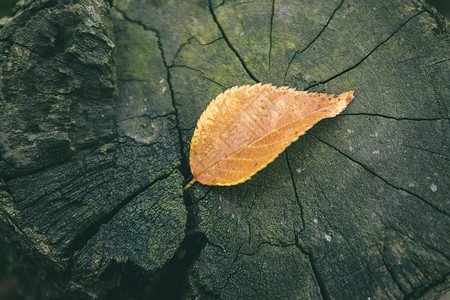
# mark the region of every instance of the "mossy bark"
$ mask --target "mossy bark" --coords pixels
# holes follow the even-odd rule
[[[39,293],[46,298],[69,296],[76,298],[135,298],[302,299],[432,298],[449,288],[450,254],[449,181],[449,23],[422,3],[415,1],[206,1],[167,1],[103,0],[70,1],[43,0],[23,2],[23,8],[0,29],[0,123],[0,227],[3,237],[17,251],[17,273],[29,294]],[[250,181],[234,187],[210,187],[194,184],[182,198],[183,175],[188,176],[188,146],[198,118],[213,98],[228,87],[259,82],[333,94],[355,89],[355,98],[343,114],[320,122]]]

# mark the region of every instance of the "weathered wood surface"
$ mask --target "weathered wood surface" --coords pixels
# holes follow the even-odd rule
[[[0,215],[2,236],[25,262],[17,267],[18,275],[29,294],[40,293],[49,298],[70,294],[73,298],[138,298],[198,297],[202,299],[377,299],[432,298],[449,288],[450,255],[449,180],[449,44],[448,23],[419,1],[205,1],[88,0],[77,3],[70,1],[42,0],[25,2],[22,10],[0,30],[0,118]],[[334,93],[355,90],[355,99],[341,116],[321,122],[252,180],[234,187],[209,187],[195,184],[183,201],[182,186],[188,171],[187,146],[201,112],[216,95],[229,87],[258,82],[287,85],[298,89]]]

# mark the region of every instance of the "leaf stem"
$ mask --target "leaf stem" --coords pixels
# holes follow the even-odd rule
[[[193,178],[189,183],[184,186],[183,191],[183,192],[185,191],[192,185],[197,181],[197,178]]]

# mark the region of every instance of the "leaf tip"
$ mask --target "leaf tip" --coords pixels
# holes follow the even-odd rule
[[[354,94],[354,90],[347,92],[347,96],[345,100],[348,105],[354,97],[353,94]]]

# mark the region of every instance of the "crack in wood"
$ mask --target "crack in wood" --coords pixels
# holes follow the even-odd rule
[[[91,239],[100,231],[100,227],[104,224],[106,224],[112,220],[117,213],[139,195],[151,187],[158,182],[163,180],[169,177],[174,171],[173,169],[172,171],[157,178],[151,182],[143,186],[132,193],[121,201],[109,212],[96,220],[89,225],[70,242],[65,250],[65,256],[71,258],[77,251],[82,249],[88,242]]]
[[[297,189],[294,178],[292,169],[290,164],[288,150],[286,150],[286,154],[285,155],[288,168],[292,186],[293,186],[294,193],[296,198],[296,202],[300,209],[300,215],[302,223],[302,227],[300,230],[301,233],[305,228],[304,211],[303,205],[301,203]]]
[[[406,21],[405,21],[396,29],[384,40],[373,48],[370,52],[361,59],[358,62],[344,70],[332,76],[325,80],[318,82],[315,83],[307,87],[305,90],[308,90],[314,87],[319,85],[324,84],[342,75],[343,75],[359,66],[362,62],[363,62],[373,53],[380,47],[386,43],[409,22],[416,17],[425,12],[421,11],[409,17]]]
[[[229,282],[229,281],[233,275],[237,274],[238,270],[239,271],[243,264],[240,264],[237,269],[229,273],[225,281],[225,284],[217,289],[221,290],[225,289],[228,286]],[[241,249],[244,243],[242,243],[238,248],[234,257],[232,261],[230,266],[230,270],[232,270],[233,267],[239,256],[240,252]]]
[[[336,13],[342,6],[344,0],[341,0],[341,1],[338,5],[334,10],[331,15],[328,19],[326,24],[323,26],[321,30],[314,38],[309,44],[302,49],[295,52],[293,56],[289,62],[284,75],[283,79],[284,85],[286,82],[286,78],[292,63],[297,56],[301,54],[309,48],[322,34],[329,25],[331,21]]]
[[[208,242],[206,236],[202,233],[197,232],[186,236],[176,252],[167,264],[166,271],[162,272],[163,274],[157,281],[157,289],[156,290],[149,299],[184,299],[186,288],[184,284],[187,280],[188,274],[194,263],[198,258],[201,252],[206,246]]]
[[[275,9],[275,0],[272,0],[271,14],[270,23],[270,30],[269,37],[270,41],[269,52],[269,73],[271,69],[271,58],[273,42],[272,40],[273,24]]]
[[[414,149],[419,150],[436,155],[440,158],[445,160],[450,161],[450,157],[447,156],[441,153],[436,152],[431,150],[425,149],[420,147],[407,145],[403,144],[402,146],[406,148]]]
[[[173,65],[169,66],[170,69],[175,68],[185,68],[201,73],[202,78],[211,82],[223,88],[223,89],[227,89],[227,87],[220,83],[206,76],[205,76],[203,71],[186,65]]]
[[[302,253],[308,258],[312,273],[319,289],[320,295],[321,295],[323,300],[328,300],[332,299],[330,295],[326,286],[326,284],[320,273],[312,256],[312,254],[307,251],[303,247],[300,243],[298,239],[297,238],[296,246],[300,251]]]
[[[252,252],[246,253],[247,252],[243,252],[240,254],[247,256],[255,256],[259,252],[261,247],[265,245],[272,247],[282,248],[293,247],[293,246],[296,247],[296,243],[290,243],[284,244],[280,242],[279,244],[274,243],[269,241],[262,241],[256,246],[256,250]]]
[[[244,60],[238,52],[234,47],[227,36],[219,21],[218,20],[213,8],[211,0],[208,0],[209,4],[209,10],[211,14],[213,19],[222,35],[225,41],[230,49],[236,56],[239,60],[242,66],[245,70],[251,79],[255,81],[257,83],[261,82],[250,70],[246,64]]]
[[[234,258],[232,262],[231,263],[230,269],[234,268],[233,267],[233,266],[241,255],[247,256],[249,257],[257,255],[263,245],[266,245],[272,247],[281,247],[279,248],[296,247],[296,243],[288,244],[275,244],[271,242],[267,241],[261,241],[256,248],[257,249],[253,252],[248,253],[240,251],[243,245],[243,244],[240,245]],[[236,275],[240,269],[241,269],[244,264],[245,263],[242,263],[233,271],[228,274],[225,284],[217,289],[222,290],[227,287],[232,276]],[[224,248],[221,250],[226,251]],[[218,246],[212,245],[216,247]],[[221,249],[221,247],[218,248]]]
[[[425,66],[428,67],[439,64],[444,63],[450,61],[450,58],[446,58],[448,59],[441,60],[434,62],[431,63],[427,65]],[[426,58],[429,56],[424,56],[424,58]]]
[[[404,188],[395,185],[391,183],[364,164],[354,159],[348,155],[332,145],[325,141],[321,139],[315,135],[311,133],[307,132],[307,133],[315,138],[319,141],[338,152],[339,153],[351,161],[357,164],[370,173],[384,182],[384,183],[393,188],[407,193],[422,201],[423,202],[428,205],[435,210],[447,216],[449,216],[449,214],[435,205],[430,202],[417,194]]]
[[[145,23],[138,21],[132,19],[123,11],[116,7],[114,8],[121,13],[125,20],[140,25],[145,30],[154,32],[157,38],[158,47],[160,51],[163,64],[166,69],[168,84],[175,116],[178,139],[179,149],[181,156],[181,163],[179,170],[185,178],[189,177],[190,171],[187,155],[183,150],[183,143],[179,117],[179,112],[175,102],[175,93],[173,87],[171,73],[171,69],[177,67],[185,67],[203,73],[199,70],[186,66],[182,66],[174,65],[176,57],[184,46],[190,43],[192,39],[198,40],[193,36],[179,48],[171,65],[169,65],[164,53],[164,48],[162,44],[160,32],[156,28],[148,27]],[[177,268],[181,268],[186,271],[175,279],[171,276],[166,275],[161,278],[166,279],[170,278],[170,282],[182,282],[188,276],[188,272],[208,242],[207,237],[202,234],[201,241],[192,245],[190,241],[196,239],[197,234],[189,235],[187,233],[180,246],[179,251],[187,251],[186,257],[180,260],[174,255],[173,259],[168,263],[169,269],[172,268],[170,274],[177,271]],[[162,283],[155,293],[156,296],[164,296],[178,294],[183,294],[182,287],[175,289]],[[187,224],[186,232],[189,232],[189,226],[195,226],[195,217],[192,212],[188,209]],[[187,209],[189,203],[194,201],[190,199],[190,194],[184,193],[185,203]],[[222,87],[222,85],[207,77],[203,76],[206,79]],[[207,45],[213,43],[222,38],[221,37],[206,44]]]
[[[190,38],[186,40],[183,44],[182,43],[176,52],[175,51],[174,57],[170,66],[168,67],[175,65],[176,60],[178,56],[182,49],[183,48],[191,43],[192,40],[194,40],[199,44],[203,46],[207,46],[212,44],[224,38],[222,36],[215,39],[211,41],[206,43],[202,43],[199,39],[194,36],[191,36]]]
[[[223,0],[213,8],[217,8],[224,5],[225,4],[225,0]]]
[[[188,39],[183,43],[182,43],[175,53],[170,66],[173,66],[175,63],[176,59],[177,59],[180,52],[181,52],[182,48],[190,44],[190,42],[196,37],[192,36]]]
[[[17,168],[11,164],[4,160],[0,160],[1,161],[10,167],[10,168],[18,171],[16,175],[10,176],[3,176],[2,178],[6,181],[10,181],[23,177],[30,176],[34,175],[51,168],[63,165],[67,163],[67,161],[54,162],[54,163],[46,165],[40,168],[30,171],[21,171]]]
[[[190,170],[186,153],[183,150],[183,143],[180,125],[180,120],[178,109],[175,102],[175,93],[173,87],[171,74],[169,65],[166,58],[164,53],[164,49],[161,40],[161,35],[159,30],[148,25],[141,21],[135,20],[130,17],[122,10],[115,6],[113,8],[117,10],[124,18],[126,20],[132,23],[140,25],[144,30],[150,31],[155,33],[157,40],[157,44],[161,54],[161,58],[167,74],[167,81],[169,88],[173,109],[174,107],[176,126],[179,146],[179,150],[181,157],[181,164],[179,168],[181,173],[185,179],[190,175]]]
[[[443,118],[439,117],[433,118],[424,118],[404,117],[397,117],[386,115],[375,113],[343,113],[338,115],[335,117],[355,116],[364,116],[379,117],[400,121],[406,120],[407,121],[439,121],[450,120],[447,118]]]
[[[316,265],[312,258],[312,254],[305,250],[300,244],[297,232],[295,246],[305,255],[307,256],[310,264],[313,275],[318,287],[323,300],[327,300],[331,299],[330,295],[326,287],[326,285],[318,270]],[[304,209],[299,199],[291,166],[289,161],[288,152],[286,150],[286,157],[288,168],[290,175],[295,194],[297,199],[297,203],[300,208],[301,213],[302,227],[301,231],[305,230]]]
[[[332,231],[336,232],[345,240],[347,244],[351,247],[351,243],[343,233],[342,235],[342,230],[336,225],[337,226],[332,225],[326,216],[327,215],[322,212],[322,210],[320,206],[318,206],[318,210],[322,215],[326,223]],[[313,172],[312,177],[316,183],[319,189],[320,193],[324,198],[326,203],[330,202],[324,190],[314,174]],[[350,206],[348,207],[355,218],[357,217],[357,215]]]
[[[441,280],[439,280],[428,286],[426,285],[421,287],[416,291],[412,291],[414,292],[408,297],[405,299],[426,299],[424,298],[426,297],[422,298],[427,292],[431,291],[436,287],[449,281],[450,277],[450,271],[442,276]],[[448,295],[448,287],[443,290],[447,292],[446,295]],[[445,299],[445,297],[441,297],[438,299]]]

